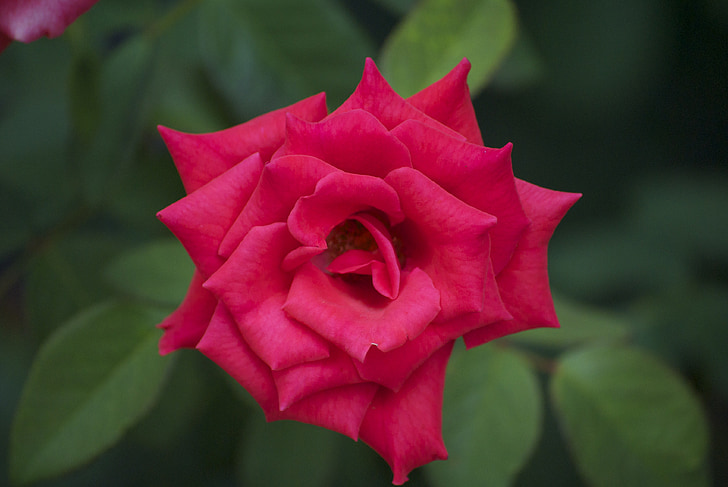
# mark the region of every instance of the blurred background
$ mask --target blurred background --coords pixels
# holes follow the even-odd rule
[[[155,126],[159,124],[190,132],[219,130],[325,90],[332,110],[356,88],[366,55],[379,60],[394,29],[417,3],[410,0],[208,0],[102,0],[57,39],[10,45],[0,56],[0,392],[0,456],[6,459],[11,421],[35,352],[52,331],[76,312],[119,293],[107,268],[133,247],[170,236],[153,215],[183,195],[181,184]],[[551,244],[550,269],[553,289],[561,296],[613,313],[629,328],[630,340],[656,353],[678,370],[696,391],[709,418],[711,434],[711,469],[714,485],[728,485],[728,231],[728,3],[724,1],[643,0],[592,2],[516,0],[518,31],[513,46],[486,86],[472,90],[486,147],[514,143],[513,162],[516,176],[546,187],[585,194],[560,226]],[[276,434],[276,429],[261,430],[262,414],[233,400],[226,379],[198,354],[183,352],[157,407],[116,446],[83,469],[43,485],[265,485],[265,479],[255,478],[255,439]],[[538,446],[514,485],[587,485],[571,463],[549,405]],[[386,467],[366,446],[345,441],[333,485],[386,485],[392,480]],[[410,485],[430,485],[417,470]],[[305,454],[299,451],[301,476],[308,476]],[[281,436],[319,434],[304,427]],[[7,479],[7,463],[1,462],[0,478]]]

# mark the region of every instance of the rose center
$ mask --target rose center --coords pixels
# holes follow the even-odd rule
[[[377,250],[378,246],[370,232],[358,221],[349,219],[338,225],[331,231],[326,240],[330,256],[335,258],[350,250],[361,250],[373,252]]]
[[[351,281],[358,282],[361,276],[371,276],[371,282],[379,293],[392,299],[398,295],[400,282],[400,271],[402,263],[401,245],[397,245],[399,239],[393,238],[389,229],[384,223],[373,215],[366,213],[357,213],[335,227],[326,238],[328,248],[327,257],[331,259],[326,267],[327,271]]]

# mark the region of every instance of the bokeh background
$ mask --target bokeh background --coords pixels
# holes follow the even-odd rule
[[[84,308],[119,294],[109,267],[128,250],[169,235],[154,214],[184,193],[155,125],[160,124],[191,132],[218,130],[324,90],[332,109],[356,87],[366,55],[378,61],[393,31],[417,2],[409,0],[203,0],[102,0],[58,39],[11,45],[0,57],[0,455],[7,459],[10,425],[32,360],[40,345],[60,324]],[[550,277],[558,295],[609,313],[627,328],[630,341],[657,354],[675,368],[698,394],[711,425],[710,469],[714,485],[728,485],[728,233],[728,3],[720,0],[628,0],[589,2],[515,0],[519,25],[515,43],[489,82],[473,99],[487,146],[513,145],[515,175],[546,187],[585,194],[558,229],[551,246]],[[282,430],[264,426],[260,412],[241,405],[225,377],[195,352],[182,352],[157,406],[112,449],[79,471],[41,485],[66,486],[121,485],[268,485],[264,467],[281,442],[314,444],[319,431],[304,427]],[[544,426],[537,447],[514,485],[588,485],[569,459],[568,450],[547,400]],[[306,485],[385,485],[391,480],[386,465],[364,446],[340,442],[334,481],[308,471],[308,447],[291,455],[300,461],[289,469]],[[420,471],[413,473],[411,485],[431,485]],[[179,297],[187,282],[165,293]],[[7,463],[1,462],[0,483],[7,479]]]

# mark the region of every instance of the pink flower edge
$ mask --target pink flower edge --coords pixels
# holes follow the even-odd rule
[[[269,420],[292,419],[321,426],[367,442],[392,467],[395,485],[404,483],[410,470],[434,460],[448,458],[440,429],[445,372],[454,341],[463,336],[468,349],[513,332],[544,326],[558,326],[548,284],[547,247],[555,227],[580,195],[547,190],[513,177],[510,144],[502,149],[484,148],[465,79],[471,65],[464,59],[446,77],[406,100],[395,93],[368,58],[360,84],[348,100],[328,115],[323,93],[217,133],[194,135],[160,127],[188,195],[158,214],[189,251],[197,270],[183,305],[159,326],[165,329],[159,351],[166,354],[178,348],[197,348],[231,375],[255,398]]]

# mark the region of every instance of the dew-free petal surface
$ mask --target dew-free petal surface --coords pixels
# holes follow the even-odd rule
[[[490,256],[496,275],[500,272],[508,262],[523,232],[530,222],[522,208],[512,169],[510,143],[501,149],[487,148],[458,140],[439,133],[435,130],[415,121],[406,121],[391,132],[406,144],[411,153],[413,166],[448,192],[469,205],[496,217],[499,221],[489,232],[491,241]]]
[[[300,364],[273,372],[274,380],[278,391],[281,410],[285,410],[292,404],[303,398],[324,390],[364,382],[359,375],[350,356],[336,347],[331,347],[330,356],[324,359]]]
[[[312,194],[319,180],[330,173],[338,171],[334,167],[315,157],[303,155],[292,155],[276,158],[265,165],[257,186],[247,203],[220,244],[219,253],[222,257],[229,257],[245,236],[255,226],[261,226],[276,222],[282,222],[286,221],[294,205],[300,197]]]
[[[468,59],[464,59],[443,78],[429,86],[407,99],[409,103],[429,116],[466,137],[467,141],[482,146],[483,142],[480,130],[472,103],[469,89],[467,83],[467,78],[471,65]]]
[[[5,37],[5,46],[12,40],[24,42],[31,42],[43,36],[51,38],[61,35],[67,27],[81,15],[91,8],[98,0],[3,0],[0,4],[0,37]],[[4,47],[2,38],[0,40],[0,52]]]
[[[318,121],[325,117],[327,112],[324,93],[322,93],[305,99],[290,106],[267,113],[242,124],[216,132],[201,134],[189,134],[173,130],[162,126],[158,127],[177,168],[187,194],[194,191],[252,154],[258,152],[263,161],[268,161],[272,155],[285,141],[285,121],[287,113],[291,113],[302,119],[309,121]]]
[[[251,230],[240,245],[220,269],[207,280],[204,286],[216,295],[226,306],[235,320],[244,339],[257,355],[272,369],[281,369],[304,362],[322,359],[329,356],[329,344],[323,339],[284,312],[282,306],[286,300],[292,276],[281,269],[281,262],[284,256],[298,244],[290,235],[284,223],[274,223],[263,227],[256,227]]]
[[[372,176],[351,174],[342,172],[335,172],[326,176],[319,181],[313,194],[299,199],[288,217],[288,225],[292,235],[306,246],[327,248],[326,238],[334,227],[356,213],[374,210],[379,210],[387,216],[391,224],[399,223],[403,217],[398,196],[394,189],[383,180]]]
[[[448,457],[442,437],[442,405],[446,366],[450,356],[454,342],[450,342],[439,349],[415,371],[398,392],[394,392],[382,387],[375,397],[361,426],[360,437],[384,458],[391,467],[394,474],[393,484],[400,485],[408,480],[407,475],[412,469],[438,459],[443,460]]]
[[[258,183],[263,167],[263,163],[258,154],[255,153],[197,190],[159,212],[157,216],[175,235],[182,243],[197,267],[206,276],[210,276],[225,262],[218,254],[218,249],[223,239],[247,202]]]
[[[383,177],[393,169],[411,166],[407,148],[395,137],[389,133],[385,126],[371,114],[360,109],[350,111],[335,115],[317,123],[310,123],[289,115],[287,121],[287,135],[286,142],[276,156],[290,154],[300,154],[314,156],[346,172]]]
[[[195,270],[186,295],[183,301],[177,309],[160,323],[158,327],[164,330],[164,334],[160,340],[159,345],[160,354],[164,355],[181,348],[194,348],[204,333],[217,306],[217,299],[208,291],[202,287],[205,278],[199,272]]]
[[[389,131],[404,121],[409,119],[418,120],[441,131],[464,139],[465,137],[430,117],[410,104],[394,91],[383,77],[372,59],[367,58],[362,78],[354,92],[342,105],[329,115],[330,118],[342,113],[358,109],[362,109],[374,115]]]
[[[280,411],[277,392],[271,370],[252,351],[239,332],[234,320],[223,304],[219,304],[209,327],[196,348],[221,367],[245,388],[262,408],[268,421],[287,419],[295,420],[324,427],[341,433],[355,440],[357,440],[361,423],[378,388],[375,384],[359,384],[329,389],[307,397],[293,405],[284,411]]]
[[[287,313],[342,349],[355,359],[363,361],[370,347],[375,346],[384,352],[394,349],[419,335],[440,311],[440,296],[429,277],[418,268],[402,275],[402,282],[398,299],[391,300],[379,294],[368,284],[357,282],[351,283],[343,279],[327,275],[309,262],[298,269],[293,280],[284,308]]]
[[[514,319],[489,325],[464,335],[465,345],[470,348],[511,333],[538,327],[555,327],[559,326],[551,295],[547,270],[547,249],[548,243],[556,227],[568,210],[581,196],[580,194],[560,192],[543,188],[518,179],[516,183],[524,209],[532,223],[525,232],[507,267],[498,275],[497,280],[502,299]]]
[[[483,310],[489,251],[489,230],[496,222],[496,218],[464,203],[448,193],[417,170],[402,167],[390,173],[385,179],[398,193],[406,219],[397,230],[405,243],[407,259],[405,268],[417,267],[424,270],[440,293],[442,314],[438,319],[447,320],[458,315]]]

